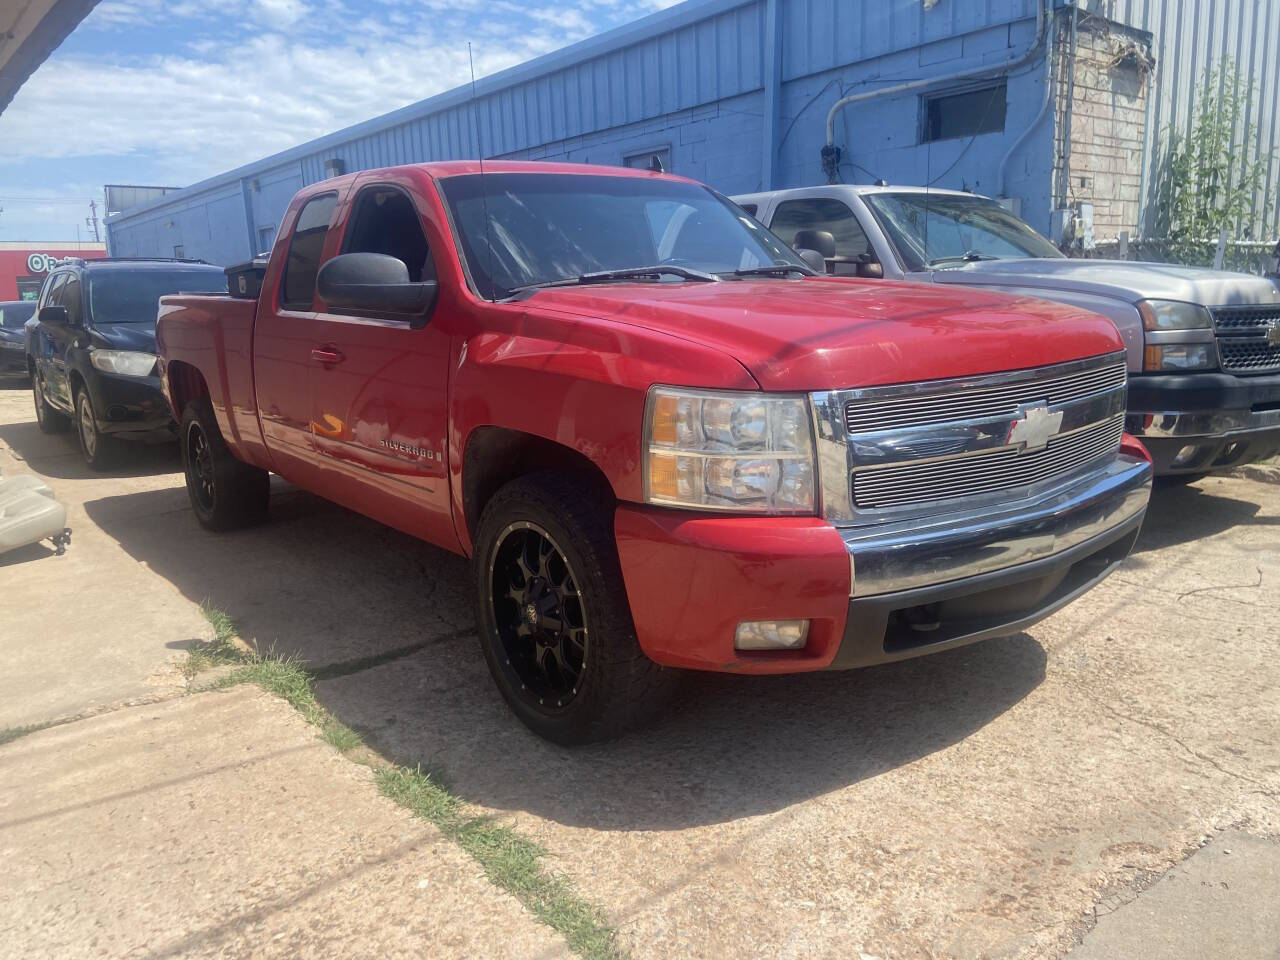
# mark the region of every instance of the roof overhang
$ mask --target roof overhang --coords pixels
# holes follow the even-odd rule
[[[96,5],[99,0],[18,0],[18,2],[0,4],[0,113],[7,107],[20,87]]]

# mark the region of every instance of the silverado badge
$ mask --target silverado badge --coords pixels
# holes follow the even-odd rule
[[[1022,416],[1011,424],[1006,442],[1011,445],[1020,445],[1023,451],[1032,451],[1044,449],[1050,440],[1058,434],[1063,420],[1063,411],[1050,412],[1044,403],[1022,409]]]

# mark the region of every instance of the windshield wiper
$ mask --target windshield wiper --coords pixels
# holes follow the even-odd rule
[[[929,261],[928,266],[934,266],[945,263],[960,262],[969,262],[988,261],[1002,259],[993,255],[985,254],[971,250],[965,252],[964,255],[939,258]]]
[[[712,273],[676,265],[656,265],[644,267],[626,268],[588,273],[575,277],[529,284],[510,289],[510,294],[518,293],[524,290],[533,289],[602,283],[620,280],[652,278],[657,280],[664,275],[677,276],[685,280],[704,282],[720,282],[720,277]]]
[[[775,264],[771,265],[760,266],[735,270],[730,275],[737,277],[768,276],[787,276],[793,274],[799,274],[803,276],[815,276],[815,272],[808,268],[792,264]]]

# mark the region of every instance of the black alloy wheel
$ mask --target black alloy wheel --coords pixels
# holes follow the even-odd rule
[[[490,598],[508,673],[523,700],[547,713],[565,709],[577,695],[588,657],[589,640],[584,601],[576,577],[565,554],[545,528],[526,520],[509,524],[496,539],[490,562]]]
[[[188,488],[203,510],[211,514],[216,504],[215,477],[209,441],[199,420],[192,420],[187,427],[185,450],[185,467],[187,475]]]

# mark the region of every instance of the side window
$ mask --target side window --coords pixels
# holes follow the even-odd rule
[[[291,309],[308,310],[312,307],[319,262],[337,199],[333,193],[312,198],[303,208],[295,225],[285,266],[282,286],[281,305]]]
[[[406,194],[398,188],[371,185],[360,192],[357,198],[343,247],[343,253],[377,253],[394,257],[404,262],[408,270],[409,281],[413,283],[436,279],[436,269],[419,214]]]
[[[59,302],[67,308],[70,326],[75,327],[81,326],[83,319],[81,289],[81,283],[78,277],[71,274],[59,290]]]
[[[781,202],[774,214],[770,228],[777,236],[790,245],[794,245],[796,235],[803,230],[827,230],[835,237],[837,258],[835,265],[835,275],[849,276],[856,275],[856,259],[863,254],[871,253],[867,238],[852,211],[844,202],[831,198],[810,198]]]
[[[40,305],[45,306],[58,305],[61,303],[60,296],[60,289],[65,281],[67,274],[53,274],[46,280],[46,284],[41,296]]]
[[[758,209],[758,205],[754,203],[744,203],[738,205],[744,212],[753,217],[757,216]]]

